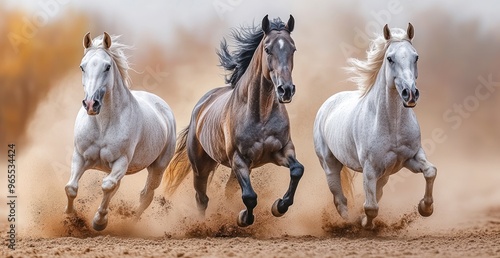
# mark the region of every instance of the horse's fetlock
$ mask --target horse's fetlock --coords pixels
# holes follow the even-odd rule
[[[244,194],[242,197],[244,203],[246,207],[251,208],[253,209],[257,204],[257,195],[255,194]]]

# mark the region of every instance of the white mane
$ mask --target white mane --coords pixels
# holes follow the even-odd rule
[[[379,71],[382,65],[386,50],[392,42],[399,42],[405,40],[411,42],[405,30],[397,28],[393,28],[391,31],[391,40],[386,40],[383,35],[379,35],[370,43],[369,50],[367,50],[367,57],[366,61],[353,58],[349,58],[347,62],[349,66],[344,69],[348,72],[354,74],[349,80],[357,84],[358,88],[362,93],[361,96],[365,96],[372,88],[376,80]]]
[[[112,44],[108,50],[103,47],[103,35],[100,35],[92,40],[92,46],[84,50],[84,55],[89,51],[95,49],[100,48],[107,52],[110,56],[117,66],[123,82],[128,89],[130,87],[131,81],[128,72],[130,68],[128,60],[128,56],[125,55],[124,51],[132,48],[127,45],[120,43],[117,41],[120,37],[119,35],[115,35],[111,36],[110,35]]]

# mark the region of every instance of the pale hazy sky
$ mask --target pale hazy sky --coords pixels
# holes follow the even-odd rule
[[[149,35],[157,35],[159,40],[167,40],[172,31],[179,26],[188,29],[195,29],[200,24],[215,20],[227,23],[228,27],[243,24],[247,24],[253,21],[260,22],[261,17],[268,13],[272,17],[286,17],[291,13],[300,15],[301,12],[320,17],[327,15],[334,15],[340,9],[350,9],[354,8],[369,19],[371,13],[386,9],[389,1],[351,1],[344,0],[332,1],[276,0],[272,1],[258,0],[163,0],[147,1],[123,0],[88,0],[84,1],[68,0],[6,0],[0,4],[9,9],[20,7],[24,8],[32,15],[42,12],[54,12],[54,17],[68,10],[75,9],[90,13],[97,13],[104,21],[123,29],[119,34],[126,34],[132,37],[145,33]],[[403,12],[391,18],[392,26],[405,26],[411,13],[432,8],[439,8],[447,10],[458,19],[477,19],[482,27],[500,23],[500,16],[497,12],[500,8],[500,1],[493,0],[471,1],[443,0],[439,1],[431,0],[408,1],[394,0],[402,6]]]

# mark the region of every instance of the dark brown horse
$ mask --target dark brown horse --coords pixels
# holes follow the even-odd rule
[[[257,195],[253,189],[250,180],[251,169],[270,163],[289,168],[291,177],[289,188],[282,199],[276,200],[271,209],[274,216],[282,216],[292,204],[297,186],[305,168],[297,161],[294,146],[291,140],[289,119],[284,103],[290,103],[295,92],[295,86],[292,81],[293,57],[296,48],[290,34],[294,27],[294,19],[291,15],[286,25],[279,18],[269,22],[267,14],[262,21],[261,29],[253,27],[233,31],[233,36],[238,46],[237,51],[230,53],[225,39],[221,44],[219,54],[221,65],[232,74],[226,81],[230,86],[213,89],[203,96],[194,108],[189,126],[180,133],[176,153],[164,176],[168,191],[172,194],[192,168],[194,175],[194,185],[198,207],[202,214],[206,210],[209,198],[206,194],[208,179],[211,173],[221,164],[233,169],[227,185],[235,184],[236,178],[242,190],[242,198],[247,210],[241,211],[237,221],[238,225],[244,227],[254,223],[253,209],[257,206]]]

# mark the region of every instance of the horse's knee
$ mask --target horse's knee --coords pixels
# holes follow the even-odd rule
[[[111,179],[104,179],[102,184],[102,188],[103,192],[108,192],[112,191],[116,188],[117,184],[118,183]]]
[[[77,187],[70,185],[66,185],[65,187],[65,191],[68,198],[76,198],[78,189]]]
[[[427,179],[434,179],[436,177],[437,173],[437,168],[435,166],[431,166],[425,171],[424,172],[424,177]]]

